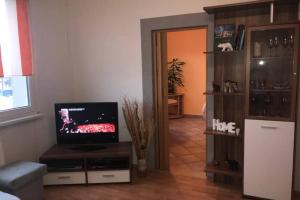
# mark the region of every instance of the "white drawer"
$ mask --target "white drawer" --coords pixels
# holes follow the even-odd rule
[[[118,170],[114,171],[88,171],[88,183],[107,183],[124,182],[130,182],[130,174],[129,170]]]
[[[44,185],[54,185],[71,184],[85,184],[86,182],[85,173],[83,172],[57,172],[53,173],[49,173],[44,176]]]
[[[270,199],[283,200],[291,199],[292,183],[293,159],[294,133],[294,122],[267,121],[259,120],[245,120],[245,134],[244,157],[244,194],[252,196]]]

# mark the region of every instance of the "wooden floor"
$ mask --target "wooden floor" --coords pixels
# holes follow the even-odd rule
[[[45,200],[235,200],[242,199],[238,191],[225,186],[221,187],[214,184],[206,180],[205,176],[195,178],[184,175],[186,174],[178,175],[180,174],[174,175],[168,172],[162,171],[150,171],[146,178],[134,178],[133,183],[131,184],[104,184],[84,186],[83,185],[73,186],[49,186],[45,188]]]
[[[106,184],[65,186],[49,186],[45,188],[45,200],[235,200],[242,199],[241,195],[239,191],[228,186],[223,186],[217,185],[207,180],[203,170],[205,158],[205,140],[201,133],[204,126],[205,122],[198,119],[178,119],[170,122],[171,144],[171,153],[170,160],[171,162],[170,171],[150,170],[146,178],[139,178],[134,175],[132,184]]]
[[[149,171],[147,177],[141,178],[134,176],[132,184],[103,184],[84,186],[86,185],[66,186],[50,186],[45,188],[45,200],[197,200],[201,199],[206,200],[230,200],[241,199],[240,192],[227,186],[222,187],[214,184],[206,179],[206,175],[203,171],[205,160],[205,138],[202,133],[205,126],[205,122],[199,119],[184,118],[170,121],[170,131],[171,137],[170,154],[170,171],[165,171],[153,170]]]
[[[134,178],[134,179],[132,184],[105,184],[82,186],[84,185],[72,186],[49,186],[45,188],[45,200],[200,200],[198,199],[209,200],[217,199],[222,200],[230,200],[241,199],[241,198],[237,191],[224,187],[224,188],[217,186],[212,183],[207,181],[204,176],[195,178],[183,175],[174,175],[165,171],[150,171],[146,178]]]

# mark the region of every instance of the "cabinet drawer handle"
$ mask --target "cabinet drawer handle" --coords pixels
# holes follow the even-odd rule
[[[62,176],[58,177],[58,179],[70,179],[72,177],[68,176]]]
[[[274,126],[264,125],[262,125],[261,128],[268,129],[277,129],[279,127]]]
[[[112,174],[108,174],[106,175],[102,175],[103,178],[108,178],[116,176]]]

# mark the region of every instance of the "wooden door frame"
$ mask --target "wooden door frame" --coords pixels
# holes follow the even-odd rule
[[[142,58],[142,67],[143,89],[143,102],[144,114],[147,118],[151,117],[151,118],[155,117],[155,121],[158,128],[156,129],[155,138],[150,150],[149,160],[150,168],[167,169],[168,167],[169,158],[166,159],[167,144],[162,141],[158,141],[157,138],[163,134],[161,126],[158,124],[163,122],[159,122],[155,116],[155,112],[159,109],[157,104],[155,104],[155,93],[156,95],[154,80],[155,82],[155,73],[153,59],[153,55],[152,32],[159,30],[166,30],[184,28],[207,27],[208,31],[207,36],[207,51],[213,51],[213,46],[214,16],[203,13],[197,13],[193,14],[189,14],[155,18],[145,19],[141,19],[141,36]],[[213,57],[207,56],[207,89],[212,89],[213,72]],[[207,160],[210,161],[213,159],[214,150],[213,141],[213,137],[208,137],[207,143]],[[213,97],[207,97],[207,114],[208,124],[209,126],[213,115]]]
[[[167,148],[169,145],[169,134],[165,134],[168,132],[168,124],[167,101],[168,90],[167,81],[167,68],[165,67],[167,64],[167,31],[153,31],[152,34],[153,59],[153,89],[154,107],[154,111],[153,116],[156,123],[156,127],[157,133],[164,133],[162,134],[155,134],[155,155],[157,155],[155,161],[155,167],[159,169],[169,169],[169,149]]]
[[[167,34],[171,32],[186,31],[205,29],[206,31],[206,38],[207,36],[207,27],[200,26],[202,27],[180,28],[164,30],[158,30],[152,32],[152,36],[153,42],[152,41],[153,53],[153,80],[154,112],[154,119],[157,124],[157,132],[163,134],[156,134],[155,141],[155,155],[157,155],[155,164],[156,168],[160,169],[169,170],[169,160],[170,152],[169,148],[170,144],[169,121],[168,116],[168,91],[167,64],[168,60],[167,51]]]

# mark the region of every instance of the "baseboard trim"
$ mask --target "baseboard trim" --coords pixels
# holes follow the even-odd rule
[[[242,194],[243,198],[257,200],[268,200],[266,199],[257,197],[246,195],[243,194],[243,196]],[[295,198],[296,196],[296,198],[300,197],[300,191],[293,191],[293,193],[292,197]]]
[[[243,194],[242,196],[244,200],[245,197],[245,199],[258,200],[269,200],[267,199],[266,199],[258,197],[246,195]]]

